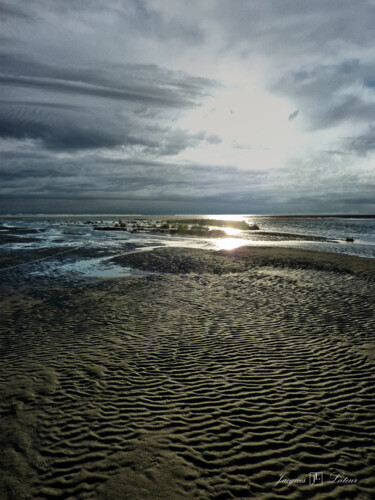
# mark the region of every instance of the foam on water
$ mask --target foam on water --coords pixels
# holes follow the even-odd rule
[[[65,263],[58,266],[59,273],[88,277],[112,278],[117,277],[134,275],[137,272],[133,269],[117,265],[107,262],[107,259],[95,258],[86,259]],[[55,270],[43,267],[39,269],[31,272],[30,275],[38,276],[48,275]]]

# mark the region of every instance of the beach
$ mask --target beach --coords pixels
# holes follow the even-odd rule
[[[137,500],[200,499],[204,500],[249,499],[370,499],[375,487],[375,266],[373,259],[295,249],[243,247],[230,251],[219,251],[185,248],[164,248],[114,257],[115,264],[138,268],[143,274],[113,279],[96,279],[71,283],[55,281],[2,283],[1,293],[0,436],[2,452],[0,460],[0,499],[122,499]]]

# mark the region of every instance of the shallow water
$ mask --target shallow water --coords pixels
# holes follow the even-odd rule
[[[113,277],[129,276],[134,275],[136,271],[131,268],[122,266],[107,262],[107,258],[92,258],[90,259],[78,260],[71,262],[60,264],[59,269],[60,273],[67,274],[80,275],[86,277],[115,278]],[[35,276],[46,275],[46,268],[41,267],[40,269],[30,272],[30,275]]]
[[[57,254],[62,250],[71,249],[69,262],[55,261],[52,257],[46,266],[43,262],[36,268],[31,269],[29,264],[25,264],[25,272],[33,275],[57,272],[93,277],[112,277],[129,275],[133,271],[108,263],[105,258],[130,250],[135,251],[150,250],[155,247],[164,246],[230,250],[244,245],[265,246],[275,246],[332,252],[371,258],[375,258],[375,219],[339,218],[253,216],[241,215],[230,216],[226,215],[199,215],[194,218],[207,218],[243,220],[250,224],[257,223],[262,231],[282,233],[287,233],[292,236],[274,235],[271,239],[266,235],[261,235],[256,231],[243,231],[229,230],[229,238],[205,238],[173,236],[166,234],[138,233],[103,231],[93,230],[93,224],[102,224],[113,225],[119,218],[118,216],[42,217],[6,218],[0,219],[0,230],[3,235],[9,227],[13,228],[16,241],[0,244],[0,251],[40,251],[47,248],[55,248]],[[169,219],[180,219],[187,216],[122,216],[123,221],[136,221],[147,220],[153,222]],[[330,241],[306,241],[298,236],[326,237]],[[38,229],[38,233],[18,233],[19,228]],[[346,237],[354,237],[354,243],[346,243]],[[82,251],[91,252],[90,256],[82,257]]]

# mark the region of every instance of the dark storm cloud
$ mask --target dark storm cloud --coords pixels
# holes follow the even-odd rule
[[[2,104],[2,114],[0,118],[0,136],[4,138],[23,139],[33,139],[38,141],[47,148],[59,150],[70,150],[108,148],[115,147],[119,145],[129,145],[141,143],[141,139],[137,139],[129,134],[130,125],[125,118],[121,119],[121,132],[120,123],[112,118],[111,120],[99,110],[93,113],[83,107],[50,103],[42,104],[15,102]],[[152,142],[144,139],[141,145],[149,147],[153,146]]]
[[[37,62],[23,55],[19,55],[3,53],[0,57],[0,85],[12,87],[22,87],[54,93],[72,94],[78,96],[87,96],[142,103],[159,106],[181,107],[194,105],[198,99],[204,97],[215,82],[202,78],[192,77],[181,72],[173,72],[160,68],[155,65],[122,65],[121,67],[113,65],[105,65],[101,69],[95,68],[84,68],[60,67],[56,65]]]
[[[144,153],[159,156],[174,156],[188,147],[193,147],[203,142],[216,143],[220,141],[220,137],[208,135],[204,132],[192,134],[180,129],[165,125],[157,122],[158,114],[155,119],[156,123],[148,121],[136,123],[136,119],[131,113],[117,115],[113,110],[91,109],[85,107],[48,103],[38,104],[13,101],[15,102],[3,103],[0,119],[0,137],[19,140],[32,139],[37,141],[46,148],[57,151],[92,150],[104,148],[131,147],[140,147]]]
[[[51,108],[67,110],[76,110],[81,108],[81,106],[76,105],[62,104],[51,102],[35,101],[37,100],[29,101],[15,100],[7,99],[9,100],[0,99],[0,106],[23,106],[43,108]]]
[[[68,149],[107,148],[116,146],[126,141],[127,144],[136,142],[128,137],[118,137],[103,130],[97,130],[93,127],[85,129],[67,121],[66,124],[62,121],[51,124],[31,119],[22,119],[15,117],[0,117],[0,135],[5,138],[10,138],[22,139],[29,138],[39,140],[48,148],[57,149]]]
[[[46,154],[43,158],[30,155],[29,160],[25,165],[23,154],[20,158],[15,155],[9,162],[4,174],[0,166],[0,175],[3,181],[0,188],[0,194],[3,198],[24,196],[25,199],[53,199],[57,200],[68,199],[74,200],[85,199],[139,200],[143,199],[165,201],[181,200],[190,201],[227,201],[238,202],[247,198],[250,192],[254,192],[265,183],[265,173],[261,171],[249,172],[228,166],[219,168],[208,165],[192,165],[188,163],[178,165],[152,160],[146,161],[126,159],[109,160],[94,158],[83,159],[79,162],[75,159],[58,159]]]
[[[157,93],[164,93],[163,89],[156,89],[154,95],[151,88],[147,89],[124,88],[120,89],[108,87],[102,87],[86,83],[47,79],[26,77],[22,76],[18,77],[5,75],[0,75],[0,85],[6,85],[14,87],[25,87],[33,88],[44,91],[59,92],[67,94],[71,93],[75,95],[91,96],[116,100],[132,101],[152,104],[157,105],[182,106],[193,103],[176,98],[172,95],[157,95]]]
[[[11,98],[1,100],[0,137],[39,140],[45,147],[60,150],[110,148],[120,146],[140,145],[149,152],[162,155],[174,155],[205,137],[193,137],[180,129],[173,130],[164,123],[165,113],[175,112],[195,106],[215,85],[213,81],[163,69],[153,65],[125,65],[115,67],[105,63],[100,69],[64,67],[37,62],[25,56],[3,53],[0,57],[3,72],[0,76],[0,83]]]

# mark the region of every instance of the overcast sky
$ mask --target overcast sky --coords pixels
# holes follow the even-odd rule
[[[23,0],[0,0],[0,212],[91,213],[375,213],[375,1],[331,0]]]

